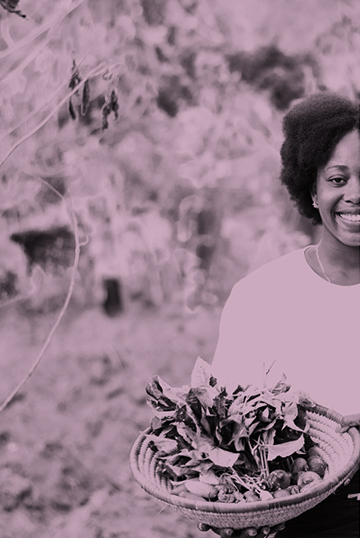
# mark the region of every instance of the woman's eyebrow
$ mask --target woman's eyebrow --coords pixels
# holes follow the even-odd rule
[[[348,166],[339,164],[337,165],[332,165],[326,168],[326,170],[328,170],[334,168],[338,168],[345,171],[348,170]]]

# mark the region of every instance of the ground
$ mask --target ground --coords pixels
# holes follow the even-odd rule
[[[133,480],[129,466],[129,452],[138,434],[148,426],[152,413],[146,402],[144,386],[150,375],[158,374],[169,384],[177,386],[188,383],[197,355],[210,361],[215,348],[220,314],[220,308],[200,309],[195,313],[186,312],[179,306],[145,309],[133,303],[119,316],[112,319],[97,309],[79,311],[71,308],[67,311],[40,365],[17,398],[0,416],[0,513],[0,538],[146,538],[166,538],[170,528],[172,538],[204,538],[208,535],[199,531],[194,523],[154,500]],[[42,315],[25,313],[20,304],[9,308],[0,310],[0,347],[1,365],[0,396],[2,401],[26,373],[43,344],[57,314]]]

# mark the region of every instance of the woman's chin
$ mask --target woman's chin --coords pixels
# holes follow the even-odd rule
[[[347,246],[354,247],[360,247],[360,223],[356,222],[348,221],[341,216],[342,215],[336,214],[336,229],[335,237],[342,243]]]

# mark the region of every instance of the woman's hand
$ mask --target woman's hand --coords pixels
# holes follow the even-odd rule
[[[349,428],[354,426],[356,427],[360,427],[360,413],[355,414],[347,415],[346,415],[342,418],[339,430],[341,433],[346,432]]]
[[[211,530],[217,534],[222,538],[266,538],[271,538],[275,536],[277,532],[282,530],[286,527],[283,523],[272,527],[261,527],[260,529],[252,528],[242,529],[222,528],[212,527],[205,524],[200,523],[198,526],[199,530],[204,531]]]

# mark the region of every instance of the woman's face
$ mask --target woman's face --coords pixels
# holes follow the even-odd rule
[[[313,194],[313,199],[317,201],[323,224],[323,233],[347,246],[360,247],[360,135],[358,130],[354,130],[343,137],[337,145],[328,163],[318,171],[316,183],[316,190]]]

